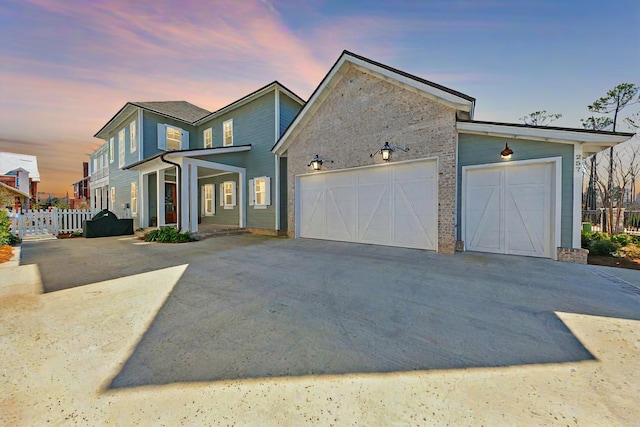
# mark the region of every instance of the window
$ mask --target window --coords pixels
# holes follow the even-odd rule
[[[115,187],[111,187],[111,210],[115,211],[115,206],[116,192]]]
[[[232,181],[226,181],[220,185],[220,206],[222,206],[226,209],[233,209],[236,205],[236,183]]]
[[[181,138],[182,136],[180,130],[172,127],[167,127],[167,131],[166,142],[167,150],[179,150],[181,146]]]
[[[92,169],[91,173],[93,174],[97,173],[98,169],[98,158],[94,158],[92,164]]]
[[[123,129],[119,132],[118,136],[119,150],[119,160],[118,167],[120,168],[124,167],[125,159],[125,130]]]
[[[204,130],[203,135],[204,144],[204,148],[212,148],[212,128],[207,128],[209,129]]]
[[[114,161],[114,155],[115,157],[114,151],[115,147],[114,146],[114,137],[111,137],[109,141],[109,149],[110,163],[113,163]]]
[[[130,152],[132,153],[136,151],[137,147],[136,121],[134,121],[130,123]]]
[[[258,177],[249,181],[249,189],[250,193],[249,202],[249,206],[253,205],[255,209],[264,209],[271,204],[270,195],[270,177]]]
[[[137,183],[132,181],[131,186],[131,211],[133,217],[137,216]]]
[[[214,198],[213,194],[214,190],[213,184],[204,184],[202,191],[202,212],[204,216],[210,216],[215,213],[214,209]]]
[[[228,120],[223,123],[223,146],[225,147],[234,145],[233,144],[233,120],[231,119],[232,120]]]
[[[157,124],[158,134],[158,148],[161,150],[168,151],[186,149],[189,147],[189,133],[182,129],[159,123]]]

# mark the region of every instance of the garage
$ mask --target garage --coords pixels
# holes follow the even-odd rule
[[[559,181],[558,160],[518,162],[494,166],[472,166],[463,168],[463,233],[466,250],[475,251],[553,258],[555,254],[555,248],[559,246],[560,204],[560,190],[555,187]]]
[[[438,244],[437,238],[438,226],[437,160],[420,160],[304,175],[296,177],[297,223],[297,233],[299,237],[435,250]]]

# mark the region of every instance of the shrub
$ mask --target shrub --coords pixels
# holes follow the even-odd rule
[[[606,239],[601,239],[599,240],[593,240],[589,246],[589,250],[591,255],[606,256],[610,256],[620,248],[619,244],[613,241]]]
[[[626,257],[632,259],[640,259],[640,248],[637,244],[631,243],[619,249],[618,252],[622,254]]]
[[[188,232],[183,233],[179,233],[175,227],[169,226],[150,231],[145,237],[145,241],[150,242],[155,241],[161,243],[182,243],[189,242],[194,240]]]
[[[12,245],[18,242],[18,238],[10,233],[10,229],[11,225],[11,221],[6,210],[2,209],[4,210],[0,210],[0,245]]]
[[[620,245],[621,246],[625,246],[632,242],[632,238],[630,235],[624,234],[620,234],[612,236],[611,236],[610,240]]]
[[[594,231],[590,232],[586,231],[582,231],[581,236],[581,248],[589,249],[592,242],[595,241],[606,240],[610,240],[610,239],[607,233],[600,232]]]

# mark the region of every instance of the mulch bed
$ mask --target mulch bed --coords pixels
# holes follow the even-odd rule
[[[632,269],[636,270],[640,270],[640,260],[636,259],[613,257],[598,256],[592,255],[588,255],[588,264],[595,265],[614,267]]]
[[[13,246],[3,245],[1,246],[0,247],[0,263],[8,262],[13,256]]]

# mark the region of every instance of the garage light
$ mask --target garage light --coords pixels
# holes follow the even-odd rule
[[[500,154],[503,159],[510,159],[512,154],[514,153],[512,149],[510,148],[509,148],[508,144],[509,143],[505,144],[505,148],[506,149],[502,150]]]
[[[323,160],[316,154],[315,156],[307,166],[308,166],[312,167],[314,171],[316,171],[320,170],[323,163],[328,160]],[[333,163],[333,160],[328,162]]]
[[[390,146],[388,142],[384,142],[386,143],[378,150],[370,155],[370,157],[374,157],[376,154],[380,153],[382,157],[383,161],[387,162],[391,160],[391,154],[392,152],[397,150],[401,150],[405,152],[409,151],[409,149],[407,148],[396,146]]]

